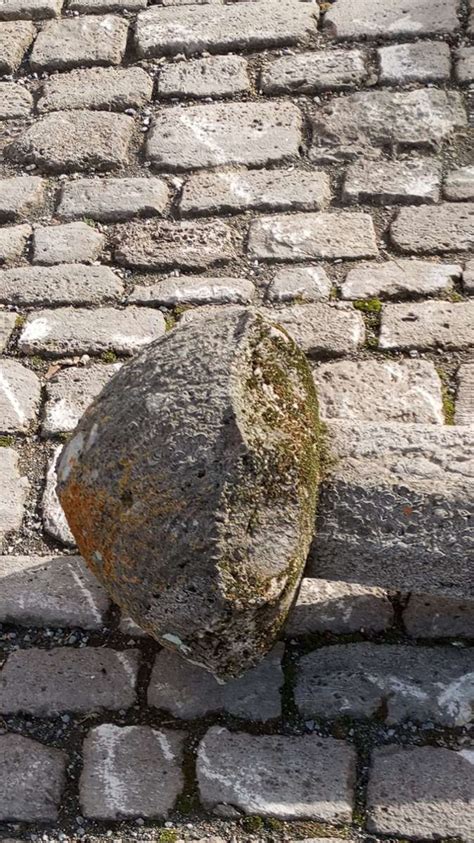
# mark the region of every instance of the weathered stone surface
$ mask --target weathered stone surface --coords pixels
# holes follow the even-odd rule
[[[457,838],[469,843],[474,834],[474,808],[472,798],[474,786],[474,750],[468,748],[457,751],[434,746],[414,747],[402,747],[394,745],[380,748],[373,751],[368,790],[368,810],[367,827],[369,832],[428,840],[443,838]]]
[[[383,306],[379,345],[383,349],[420,349],[441,348],[452,350],[468,348],[474,345],[474,299],[464,302],[437,301],[414,303],[391,304]]]
[[[140,638],[148,638],[147,633],[143,630],[128,616],[122,614],[121,616],[119,628],[122,634]]]
[[[328,438],[332,459],[326,482],[321,494],[318,527],[307,575],[418,592],[440,593],[470,599],[474,596],[474,583],[471,575],[469,521],[473,508],[473,436],[469,428],[434,425],[345,423],[328,421]]]
[[[42,94],[38,104],[38,111],[43,112],[74,109],[96,109],[120,111],[130,108],[141,108],[151,99],[153,86],[152,78],[143,70],[137,67],[124,68],[106,67],[95,67],[84,69],[77,69],[65,74],[51,76],[44,84]]]
[[[116,651],[104,648],[90,648],[74,649],[66,648],[17,650],[9,656],[0,673],[0,712],[5,714],[22,712],[41,717],[53,716],[62,711],[90,713],[94,711],[126,709],[135,703],[138,666],[138,650]],[[28,675],[28,682],[23,681]]]
[[[202,51],[221,52],[232,50],[257,50],[262,48],[293,45],[306,40],[316,29],[319,6],[285,0],[263,0],[250,3],[232,4],[218,8],[214,6],[193,7],[184,9],[152,7],[138,15],[136,33],[136,45],[139,56],[147,58],[169,54],[184,53],[188,55]]]
[[[424,158],[416,158],[398,161],[380,161],[364,160],[350,165],[347,169],[343,186],[342,198],[344,202],[357,204],[367,202],[383,205],[412,202],[417,203],[435,203],[439,201],[441,181],[441,162]]]
[[[387,592],[379,588],[371,588],[355,584],[317,579],[305,578],[302,582],[296,603],[290,613],[285,629],[287,637],[328,632],[339,634],[344,634],[360,632],[381,632],[390,627],[394,619],[393,607],[388,598]]]
[[[63,18],[49,23],[40,32],[35,42],[30,60],[31,70],[40,71],[64,70],[84,66],[120,64],[125,52],[128,28],[128,22],[119,16],[108,15],[103,17],[95,16],[86,16],[75,18]]]
[[[249,92],[251,88],[248,72],[248,63],[245,58],[238,56],[213,56],[207,58],[192,60],[188,62],[171,63],[166,65],[161,69],[158,81],[158,91],[160,96],[168,96],[175,97],[186,96],[197,97],[232,96],[236,94]]]
[[[365,336],[364,323],[361,314],[349,307],[342,305],[335,306],[319,303],[313,304],[296,304],[273,310],[267,309],[261,309],[268,317],[283,326],[303,350],[311,356],[339,356],[356,351],[363,344]]]
[[[378,264],[372,263],[362,263],[350,270],[341,286],[342,298],[356,300],[376,298],[388,299],[409,295],[417,295],[421,296],[434,295],[452,290],[453,280],[459,280],[462,272],[461,266],[456,264],[443,264],[417,260],[402,259],[397,257],[397,259]]]
[[[109,380],[112,375],[120,368],[120,364],[106,365],[94,364],[87,367],[81,368],[72,367],[62,370],[51,380],[46,383],[46,393],[47,399],[42,427],[43,436],[53,436],[63,432],[69,432],[74,429],[88,406]]]
[[[19,119],[27,117],[31,112],[33,105],[33,99],[28,89],[19,83],[11,82],[0,82],[0,120],[5,119]]]
[[[303,53],[293,56],[284,56],[269,64],[262,74],[260,84],[264,93],[308,93],[321,90],[341,90],[359,86],[363,83],[367,75],[364,53],[359,50],[337,50],[333,51]]]
[[[0,474],[3,492],[0,498],[0,550],[2,550],[5,537],[10,531],[19,529],[22,522],[25,502],[29,484],[26,478],[21,476],[18,461],[18,452],[8,447],[0,447]]]
[[[35,418],[39,407],[41,395],[41,387],[39,379],[34,372],[24,366],[16,360],[0,358],[0,432],[5,433],[24,433],[28,431]]]
[[[416,35],[433,35],[456,32],[460,24],[457,14],[458,0],[338,0],[328,11],[324,19],[324,27],[329,34],[339,38],[376,38],[380,37],[395,38],[402,36],[412,37]]]
[[[63,0],[0,0],[0,20],[37,19],[53,18],[59,15],[63,4]]]
[[[15,326],[16,318],[17,318],[15,313],[0,311],[0,352],[5,350],[11,334]]]
[[[199,305],[214,304],[250,304],[255,296],[255,287],[253,283],[245,278],[195,276],[170,277],[151,285],[137,285],[127,300],[131,303],[150,304],[161,305],[171,307],[181,304]]]
[[[281,303],[294,300],[310,302],[329,299],[331,291],[331,282],[323,268],[318,266],[298,267],[289,266],[281,269],[276,273],[266,293],[266,298],[272,303]]]
[[[0,271],[0,302],[14,303],[19,305],[62,304],[96,304],[116,300],[123,292],[123,283],[109,267],[68,264],[64,264],[59,266],[43,267],[19,267]]]
[[[123,310],[104,307],[93,311],[69,308],[62,308],[32,312],[28,317],[18,342],[19,350],[27,354],[41,353],[46,356],[59,357],[75,354],[100,354],[106,351],[112,351],[124,354],[132,354],[165,333],[165,320],[160,312],[146,308],[129,307]]]
[[[59,446],[55,450],[49,463],[46,475],[46,481],[42,501],[42,519],[45,532],[62,544],[74,547],[75,541],[68,524],[56,492],[56,469],[59,456],[63,446]]]
[[[221,677],[243,674],[272,646],[295,593],[312,534],[318,471],[317,414],[311,380],[303,354],[282,333],[251,310],[227,308],[209,324],[200,321],[173,331],[117,374],[83,419],[63,453],[58,470],[60,500],[83,555],[119,605],[150,634]],[[262,384],[276,371],[285,391],[277,393]],[[107,471],[96,477],[96,469],[106,453]],[[279,440],[271,436],[273,417],[278,418]],[[150,473],[149,452],[160,466]],[[112,537],[106,524],[122,524]],[[185,383],[192,384],[192,394],[182,389]],[[122,399],[124,388],[129,398],[125,408]],[[250,532],[247,524],[258,515]],[[164,553],[156,554],[157,541]]]
[[[447,174],[444,185],[444,193],[446,199],[453,200],[474,200],[474,166],[467,166],[450,172]]]
[[[464,290],[468,293],[474,293],[474,260],[466,261],[465,268],[463,274],[463,286]]]
[[[220,805],[236,808],[245,814],[275,817],[282,819],[310,819],[341,823],[351,821],[353,801],[353,786],[355,775],[355,751],[342,741],[310,735],[304,737],[270,736],[256,736],[240,733],[232,733],[221,727],[214,727],[209,730],[200,744],[198,752],[197,772],[201,801],[207,809],[214,809]]]
[[[260,166],[275,162],[296,159],[301,141],[302,119],[301,112],[294,104],[285,102],[239,102],[196,105],[185,108],[178,106],[160,111],[155,115],[147,141],[146,153],[153,166],[165,170],[177,171],[234,164]]]
[[[462,726],[471,722],[474,691],[472,683],[472,658],[469,651],[440,648],[414,647],[403,645],[380,645],[365,642],[361,643],[336,645],[316,650],[300,659],[294,699],[303,717],[337,717],[342,715],[358,718],[371,717],[383,710],[387,724],[398,723],[408,719],[417,722],[431,721],[443,726]]]
[[[85,111],[54,112],[38,120],[21,134],[7,149],[7,156],[16,163],[25,164],[32,163],[48,172],[65,172],[90,169],[103,170],[116,169],[126,163],[129,145],[134,125],[133,119],[125,115],[102,112],[96,113]]]
[[[86,263],[95,261],[99,256],[105,243],[105,236],[90,226],[82,222],[36,228],[33,237],[33,263],[49,265],[63,263]]]
[[[129,11],[134,12],[146,8],[147,0],[69,0],[68,9],[74,11],[81,13],[92,13],[115,12]]]
[[[58,209],[58,216],[63,219],[79,219],[84,217],[106,222],[116,222],[126,220],[134,216],[146,217],[160,215],[167,205],[169,192],[166,183],[158,178],[97,178],[93,179],[81,179],[64,184]]]
[[[469,83],[474,81],[474,47],[462,47],[456,52],[455,74],[457,81],[461,83]]]
[[[0,74],[11,74],[19,67],[27,50],[32,42],[36,32],[35,28],[30,22],[23,21],[0,23]]]
[[[451,74],[451,57],[449,44],[438,41],[422,41],[413,43],[399,44],[381,48],[377,50],[380,69],[380,82],[392,85],[401,85],[414,82],[449,81]]]
[[[112,724],[104,724],[91,730],[84,743],[84,764],[80,780],[80,801],[82,813],[89,818],[105,820],[116,820],[132,817],[153,818],[167,816],[184,786],[184,778],[182,773],[184,733],[165,729],[159,731],[146,726],[119,727]]]
[[[457,373],[457,381],[458,385],[456,405],[456,413],[455,418],[456,424],[465,425],[474,425],[474,363],[469,363],[461,365]]]
[[[433,638],[454,637],[474,638],[474,601],[464,601],[425,594],[410,594],[408,604],[403,613],[403,623],[408,634],[415,637]]]
[[[39,206],[44,199],[45,183],[43,179],[33,176],[20,176],[4,179],[0,179],[0,222],[8,222],[23,218],[27,214]]]
[[[16,821],[33,822],[56,821],[58,817],[58,810],[65,782],[66,755],[63,751],[45,746],[38,742],[14,733],[8,733],[0,735],[0,821]]]
[[[259,218],[250,223],[248,249],[250,257],[268,260],[281,260],[298,261],[319,258],[345,258],[349,259],[378,256],[378,252],[373,222],[370,215],[362,213],[339,212],[298,215],[284,215]]]
[[[323,364],[314,370],[315,379],[322,417],[371,422],[407,422],[444,424],[441,381],[432,362],[416,360],[403,362],[375,360],[357,361],[345,360]]]
[[[302,211],[319,210],[325,207],[331,199],[329,178],[326,173],[291,170],[242,170],[231,169],[214,172],[206,172],[198,173],[190,177],[185,184],[180,205],[181,215],[190,215],[235,212],[250,210],[274,211],[298,210]]]
[[[164,649],[156,657],[148,690],[148,705],[168,712],[180,719],[189,720],[222,711],[236,717],[257,722],[264,722],[281,716],[281,695],[284,679],[281,663],[284,647],[279,643],[262,662],[239,678],[220,685],[211,674],[201,668],[187,663],[176,654]]]
[[[391,226],[391,237],[395,245],[404,252],[434,254],[457,251],[470,251],[474,249],[474,203],[453,204],[445,204],[435,207],[413,208],[402,208]]]
[[[221,221],[215,221],[203,223],[181,222],[150,222],[134,222],[118,230],[115,258],[119,264],[132,267],[150,269],[183,267],[193,269],[206,268],[218,263],[226,263],[236,257],[234,246],[234,234],[231,228]]]
[[[9,263],[14,261],[22,256],[25,250],[26,245],[31,235],[32,231],[31,226],[27,224],[6,227],[0,229],[0,264]]]

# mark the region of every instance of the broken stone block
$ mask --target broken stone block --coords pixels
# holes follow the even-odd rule
[[[134,268],[153,269],[182,267],[193,269],[204,269],[218,263],[228,262],[237,256],[234,247],[234,231],[220,220],[209,222],[158,222],[154,221],[135,223],[120,227],[117,232],[117,247],[115,251],[115,259],[119,264]]]
[[[92,15],[79,17],[65,18],[48,23],[37,37],[31,54],[30,65],[33,71],[67,70],[77,67],[87,67],[93,65],[116,65],[121,63],[126,49],[128,22],[119,16],[109,15],[101,17]]]
[[[210,322],[198,321],[171,332],[119,372],[92,405],[62,454],[58,469],[58,495],[83,556],[114,599],[142,628],[161,642],[220,677],[227,678],[244,673],[272,647],[294,597],[312,536],[319,470],[318,417],[312,379],[304,356],[286,334],[252,310],[227,308]]]
[[[320,258],[332,259],[337,258],[351,259],[378,256],[378,251],[372,217],[368,214],[360,213],[339,212],[296,215],[278,215],[256,219],[250,223],[248,249],[250,257],[259,259],[299,261]]]
[[[0,736],[0,821],[33,822],[53,822],[57,820],[60,802],[66,779],[66,753],[58,749],[49,747],[16,733],[7,733]]]
[[[52,75],[43,85],[42,94],[37,106],[39,112],[45,112],[75,109],[87,109],[121,111],[131,108],[141,108],[151,99],[153,86],[152,78],[143,70],[137,67],[124,68],[106,67],[89,68],[73,70],[69,73]]]
[[[5,433],[27,433],[35,419],[39,407],[41,396],[41,385],[37,376],[32,370],[27,368],[15,359],[0,358],[0,432]]]

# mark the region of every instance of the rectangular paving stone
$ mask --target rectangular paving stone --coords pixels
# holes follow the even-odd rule
[[[42,227],[36,227],[33,236],[33,263],[48,265],[63,263],[91,263],[98,259],[105,244],[105,236],[91,226],[83,222],[75,222],[63,225],[53,225]]]
[[[167,278],[150,285],[140,284],[136,286],[127,300],[131,303],[150,304],[171,307],[181,304],[187,305],[228,304],[250,304],[255,296],[255,287],[252,282],[244,278],[196,276],[183,276]]]
[[[335,357],[356,352],[364,342],[365,336],[364,322],[360,313],[349,307],[342,305],[334,306],[322,303],[312,304],[295,304],[276,309],[262,308],[260,312],[268,318],[281,324],[309,356]]]
[[[144,818],[166,817],[173,807],[184,786],[184,777],[182,773],[184,733],[167,729],[157,731],[147,726],[133,726],[121,727],[105,723],[91,730],[85,740],[83,749],[84,761],[79,785],[81,812],[87,818],[106,820],[117,820],[135,817]]]
[[[67,754],[59,749],[48,747],[34,740],[12,732],[0,735],[0,820],[4,822],[55,822],[58,817],[58,811],[66,780],[66,772]]]
[[[114,222],[127,220],[135,216],[148,217],[162,214],[167,204],[169,193],[166,182],[158,178],[81,178],[64,184],[57,213],[62,220],[88,218],[105,222]]]
[[[415,82],[449,81],[451,76],[451,55],[449,45],[439,41],[421,41],[419,42],[393,45],[380,48],[377,51],[380,73],[379,79],[381,83],[392,85],[402,85]]]
[[[106,65],[117,65],[122,61],[126,47],[128,28],[128,22],[121,17],[112,15],[100,16],[93,15],[61,19],[48,24],[41,30],[34,44],[30,59],[30,66],[33,71],[65,70],[81,66]]]
[[[73,354],[91,354],[96,355],[108,351],[124,354],[131,354],[164,334],[166,329],[164,316],[154,309],[131,307],[121,310],[107,307],[94,310],[63,308],[52,310],[35,311],[30,313],[18,341],[18,347],[21,352],[27,354],[43,354],[49,357],[61,357]]]
[[[263,92],[268,94],[285,93],[311,93],[317,91],[349,89],[363,84],[368,74],[364,53],[359,50],[329,50],[325,51],[304,53],[291,56],[284,56],[272,62],[263,70],[260,80],[260,86]]]
[[[0,223],[13,221],[21,219],[25,217],[32,211],[36,209],[43,202],[45,195],[46,182],[38,176],[18,176],[0,180]]]
[[[15,651],[9,656],[0,673],[0,712],[4,714],[25,713],[40,717],[52,717],[61,712],[87,713],[111,710],[127,709],[135,703],[139,653],[135,650],[117,651],[104,648],[81,648],[64,647],[48,650],[32,649]]]
[[[41,397],[41,387],[40,380],[34,372],[21,364],[18,360],[7,358],[0,358],[0,433],[27,433],[34,422],[40,405]]]
[[[17,21],[13,22],[0,22],[0,74],[11,74],[18,69],[22,61],[27,50],[31,44],[36,34],[36,30],[32,23],[25,21]]]
[[[82,14],[87,13],[122,12],[124,11],[137,12],[147,7],[147,0],[69,0],[68,9],[72,11],[77,11]]]
[[[331,197],[329,176],[325,173],[314,171],[310,172],[295,170],[260,170],[231,169],[214,172],[201,172],[191,176],[185,183],[180,204],[180,211],[183,216],[206,214],[231,213],[249,210],[274,211],[298,210],[303,211],[320,210],[328,205]]]
[[[378,251],[372,218],[369,214],[361,213],[338,212],[297,215],[284,215],[260,218],[251,222],[249,231],[248,252],[250,257],[266,260],[280,260],[299,261],[317,258],[333,259],[338,258],[352,259],[378,256]]]
[[[264,166],[274,162],[297,159],[302,138],[302,116],[298,108],[292,103],[255,102],[239,102],[191,106],[187,108],[178,106],[163,110],[155,115],[147,138],[146,155],[153,166],[162,170],[179,171],[233,164]]]
[[[285,635],[289,637],[331,632],[335,634],[349,634],[359,632],[382,632],[391,627],[394,620],[394,611],[386,591],[379,588],[372,588],[351,583],[337,582],[313,578],[304,578],[301,584],[296,603],[290,612],[285,628]]]
[[[15,82],[0,82],[0,120],[20,119],[28,117],[32,110],[33,106],[33,97],[27,88],[20,84]]]
[[[465,292],[469,294],[474,293],[474,260],[466,261],[465,268],[463,274],[463,287]]]
[[[458,7],[458,0],[338,0],[327,12],[324,18],[324,28],[327,33],[338,38],[397,38],[401,36],[411,37],[453,33],[459,28],[460,22],[457,15]]]
[[[462,47],[456,52],[455,72],[455,76],[458,82],[462,84],[469,83],[474,81],[474,47]]]
[[[461,425],[474,425],[474,363],[467,363],[460,366],[457,372],[457,387],[456,404],[455,423]]]
[[[403,610],[403,624],[406,631],[410,636],[425,638],[467,638],[474,639],[474,601],[465,601],[428,594],[410,594],[407,607]]]
[[[396,257],[396,260],[392,260],[381,263],[362,263],[349,271],[341,285],[342,298],[355,300],[377,298],[397,298],[408,295],[417,295],[421,296],[434,295],[452,290],[454,280],[459,280],[463,270],[459,264],[444,264],[418,260],[410,260]]]
[[[393,304],[383,306],[379,345],[381,349],[423,349],[440,348],[448,350],[466,349],[474,345],[474,299],[464,302],[439,301]]]
[[[468,166],[453,170],[447,173],[444,184],[444,195],[446,199],[458,201],[463,200],[474,200],[474,166]]]
[[[19,457],[17,452],[9,447],[0,447],[0,476],[2,480],[2,490],[0,494],[0,550],[4,551],[5,539],[9,532],[20,529],[22,523],[26,498],[29,487],[29,483],[26,477],[22,476],[19,464]]]
[[[265,294],[265,300],[276,304],[298,300],[298,303],[329,300],[332,287],[330,279],[324,269],[320,266],[285,266],[276,272]]]
[[[270,816],[284,820],[307,819],[338,823],[351,822],[353,803],[353,791],[355,776],[355,751],[350,745],[338,740],[311,735],[300,737],[274,735],[257,736],[235,732],[216,726],[209,730],[198,747],[197,774],[201,801],[207,810],[223,810],[222,805],[248,815]]]
[[[53,75],[43,84],[42,95],[37,104],[38,112],[45,112],[75,109],[87,109],[121,111],[127,109],[143,107],[152,98],[153,83],[151,77],[139,67],[122,68],[108,67],[96,67],[72,70],[68,73]]]
[[[0,265],[10,263],[21,258],[25,251],[26,245],[30,238],[32,233],[32,229],[30,225],[26,224],[10,226],[0,228]]]
[[[403,252],[434,254],[457,251],[472,251],[474,247],[474,203],[464,203],[460,204],[443,204],[437,207],[411,208],[402,208],[391,226],[390,232],[393,243]]]
[[[47,466],[46,475],[46,480],[41,501],[41,515],[44,533],[56,540],[60,544],[72,548],[76,548],[76,543],[63,509],[61,505],[56,491],[57,483],[57,465],[63,446],[59,444],[50,455]]]
[[[56,374],[53,379],[46,381],[46,403],[42,425],[42,432],[44,436],[54,436],[63,432],[71,432],[76,426],[86,409],[110,379],[119,369],[121,364],[93,364],[86,367],[67,367]]]
[[[191,54],[206,51],[213,52],[225,52],[231,50],[258,50],[272,47],[296,45],[307,40],[315,32],[319,9],[317,5],[286,0],[268,0],[263,2],[232,4],[220,7],[209,5],[180,8],[153,6],[138,15],[136,31],[136,48],[140,58],[148,58],[179,53]]]
[[[441,838],[456,838],[469,843],[474,834],[474,803],[472,797],[474,789],[474,749],[467,748],[456,751],[435,746],[403,747],[392,745],[373,750],[372,755],[368,791],[368,810],[367,827],[370,832],[414,839],[432,840]]]
[[[0,271],[0,302],[19,305],[80,304],[96,304],[114,301],[121,297],[124,289],[122,280],[108,267],[79,264],[64,264],[55,266],[30,266],[13,268]]]
[[[57,17],[61,12],[63,5],[63,0],[0,0],[0,20],[41,19]]]
[[[206,268],[215,264],[228,262],[237,256],[234,246],[235,237],[233,230],[223,222],[217,220],[205,223],[183,222],[159,222],[153,221],[140,223],[134,222],[122,227],[117,231],[115,259],[119,264],[131,267],[151,269],[183,267],[193,269]]]
[[[80,556],[0,556],[0,622],[24,626],[47,627],[79,627],[83,629],[98,629],[104,626],[110,605],[110,601],[105,591],[94,576],[88,570]]]
[[[8,312],[0,310],[0,352],[4,351],[7,345],[14,328],[17,317],[17,314],[13,312]]]
[[[244,57],[232,56],[217,56],[164,65],[160,71],[158,79],[158,92],[161,97],[195,97],[199,98],[225,96],[230,96],[249,92],[251,88],[247,61]]]
[[[367,203],[379,205],[406,203],[435,203],[439,201],[441,185],[441,162],[424,158],[414,158],[400,161],[359,161],[347,167],[342,190],[342,202],[354,204]]]

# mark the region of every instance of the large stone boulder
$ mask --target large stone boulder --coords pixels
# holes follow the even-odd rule
[[[313,381],[303,354],[286,333],[254,311],[229,307],[222,316],[181,326],[154,343],[113,378],[85,414],[63,452],[58,468],[58,494],[81,553],[113,598],[143,628],[158,640],[224,679],[243,673],[268,651],[278,635],[299,584],[314,529],[319,469],[319,422]]]

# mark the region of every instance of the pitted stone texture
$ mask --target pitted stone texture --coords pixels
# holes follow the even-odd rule
[[[444,185],[444,194],[446,199],[451,200],[474,200],[474,166],[468,166],[449,172],[446,177]]]
[[[27,244],[32,232],[31,226],[27,224],[0,228],[0,264],[7,264],[12,262],[21,258],[24,253]]]
[[[135,726],[121,727],[110,724],[104,724],[91,730],[84,743],[84,764],[80,780],[80,801],[82,813],[89,818],[104,820],[116,820],[136,817],[149,818],[166,817],[173,808],[176,800],[184,786],[184,778],[182,773],[184,733],[170,730],[156,730],[146,726]]]
[[[237,307],[225,309],[209,323],[197,322],[173,331],[118,373],[89,410],[64,450],[58,469],[59,496],[81,551],[114,599],[144,630],[222,678],[240,675],[270,650],[292,601],[311,541],[318,474],[318,432],[312,379],[303,354],[281,331],[252,311]],[[283,395],[269,387],[275,376],[286,385]],[[278,421],[278,441],[270,434],[275,414]],[[150,449],[160,467],[150,472]],[[96,467],[106,459],[107,469],[97,477]],[[107,525],[119,523],[123,525],[111,533]],[[167,551],[157,556],[156,541]],[[101,565],[105,557],[113,577]],[[191,393],[183,389],[183,383],[191,383]],[[126,416],[122,398],[127,391]],[[253,530],[248,529],[249,519],[255,519]]]
[[[381,37],[396,38],[403,36],[411,37],[419,35],[435,35],[455,32],[461,26],[457,16],[458,0],[338,0],[328,11],[324,19],[324,28],[329,34],[339,38],[377,38]]]
[[[323,268],[318,266],[296,267],[288,266],[277,271],[266,293],[266,299],[273,303],[282,303],[296,300],[310,302],[325,300],[329,299],[331,291],[331,282]]]
[[[386,591],[379,588],[371,588],[343,582],[334,582],[319,579],[305,578],[302,582],[296,603],[290,613],[285,629],[286,637],[329,632],[336,634],[346,634],[360,632],[381,632],[391,627],[394,619],[394,612]]]
[[[41,19],[57,17],[61,12],[63,4],[63,0],[0,0],[0,20]]]
[[[33,105],[33,98],[28,89],[19,83],[9,82],[0,82],[0,120],[19,119],[27,117],[31,112]]]
[[[17,70],[20,65],[27,50],[31,44],[36,34],[35,28],[30,22],[24,21],[17,21],[13,22],[0,22],[0,74],[10,74]]]
[[[284,679],[281,663],[284,647],[279,643],[274,649],[259,665],[247,672],[240,678],[222,685],[207,671],[186,662],[176,654],[163,649],[156,657],[148,690],[148,705],[168,712],[177,718],[187,720],[208,716],[209,714],[222,711],[235,717],[256,722],[266,722],[281,716],[281,695]]]
[[[15,326],[16,319],[17,317],[15,313],[0,311],[0,352],[4,351]]]
[[[320,365],[314,373],[322,418],[338,418],[345,421],[392,422],[407,422],[444,424],[441,382],[433,364],[428,361],[355,361],[346,360]]]
[[[317,531],[306,575],[396,589],[405,592],[409,590],[473,599],[474,589],[468,558],[470,553],[468,521],[472,517],[473,483],[473,433],[469,428],[436,425],[348,423],[328,421],[327,425],[331,459],[325,487],[321,491]]]
[[[47,469],[45,487],[42,500],[42,519],[45,532],[54,538],[60,543],[68,546],[75,547],[75,541],[66,519],[57,495],[56,488],[57,479],[56,476],[56,468],[58,459],[63,446],[59,446],[54,452]]]
[[[305,41],[315,32],[319,9],[317,5],[286,0],[259,0],[251,3],[231,4],[217,8],[213,5],[179,9],[154,6],[139,14],[136,31],[136,44],[139,57],[146,58],[179,53],[191,54],[206,51],[213,52],[226,52],[232,50],[258,50],[263,48],[294,45]]]
[[[451,74],[451,57],[449,45],[439,41],[422,41],[413,43],[401,44],[381,48],[377,50],[380,69],[380,82],[391,85],[402,85],[415,82],[449,81]]]
[[[474,250],[474,203],[464,203],[460,204],[444,204],[436,207],[414,208],[402,208],[391,227],[391,238],[393,242],[401,251],[419,254],[441,254],[447,252],[460,251],[465,252]]]
[[[166,64],[160,71],[158,82],[158,92],[160,96],[173,97],[189,96],[198,98],[220,96],[232,96],[238,94],[250,92],[251,87],[248,72],[248,63],[245,58],[238,56],[212,56],[212,57],[183,62]]]
[[[463,425],[474,425],[474,362],[461,365],[457,373],[457,381],[458,385],[456,401],[456,413],[455,418],[456,424]]]
[[[362,85],[367,75],[367,71],[364,53],[359,50],[337,50],[333,51],[304,53],[293,56],[284,56],[269,64],[263,71],[260,84],[264,93],[310,93],[315,91],[334,90],[342,90]]]
[[[147,0],[69,0],[68,9],[72,11],[77,11],[80,13],[88,13],[119,12],[126,11],[135,12],[146,8]]]
[[[0,821],[37,822],[56,821],[66,777],[66,753],[58,749],[47,747],[38,742],[14,733],[5,733],[0,736]]]
[[[110,602],[104,590],[97,580],[88,570],[80,557],[26,556],[0,556],[0,623],[9,623],[24,626],[49,627],[79,627],[83,629],[98,629],[104,626]]]
[[[96,113],[80,110],[67,112],[54,112],[39,119],[19,136],[7,149],[7,156],[14,162],[21,164],[33,164],[48,172],[67,172],[93,169],[98,170],[106,170],[117,169],[126,163],[129,145],[134,126],[133,119],[129,116],[104,112]]]
[[[5,433],[27,433],[36,417],[39,407],[41,396],[41,384],[35,373],[14,359],[0,358],[0,432]]]
[[[466,349],[474,346],[474,299],[463,302],[436,301],[428,302],[393,304],[383,306],[379,344],[381,349],[421,349],[442,348],[448,350]]]
[[[454,264],[444,264],[418,260],[396,258],[381,264],[367,263],[362,263],[350,270],[341,286],[342,298],[356,300],[376,298],[388,299],[409,295],[416,295],[420,296],[435,295],[452,290],[454,280],[459,280],[462,273],[461,265]]]
[[[123,310],[106,307],[92,311],[84,309],[62,308],[32,312],[28,317],[18,342],[19,350],[27,354],[42,354],[53,357],[62,357],[71,354],[99,354],[108,351],[124,354],[132,354],[165,333],[165,321],[162,313],[146,308],[129,307]]]
[[[0,476],[2,480],[2,494],[0,498],[0,550],[4,550],[5,537],[10,531],[17,530],[21,527],[23,517],[25,501],[29,486],[28,480],[20,474],[18,453],[9,447],[0,447]]]
[[[193,269],[204,269],[218,263],[226,263],[236,257],[234,246],[234,234],[232,229],[220,220],[205,223],[183,222],[134,222],[117,230],[117,246],[115,250],[115,259],[119,264],[135,268],[153,269],[182,267]]]
[[[42,427],[43,436],[53,436],[63,432],[71,432],[76,426],[84,412],[96,396],[120,367],[120,364],[106,365],[94,364],[84,368],[67,368],[61,371],[51,380],[46,383],[46,394],[47,398]]]
[[[403,203],[435,203],[439,201],[441,182],[441,162],[424,158],[395,161],[360,161],[350,165],[346,171],[342,194],[343,202],[357,204],[366,202],[383,205]]]
[[[415,637],[430,638],[474,638],[474,601],[465,601],[426,594],[412,594],[409,598],[408,604],[403,613],[403,623],[408,634]]]
[[[39,206],[43,202],[45,190],[45,181],[39,177],[33,176],[21,176],[4,179],[0,179],[0,223],[8,222],[24,218],[28,214]]]
[[[474,749],[467,748],[456,751],[435,746],[403,747],[393,745],[375,749],[372,756],[368,792],[368,807],[367,830],[379,834],[427,840],[443,838],[456,838],[470,843],[474,834],[474,807],[472,797],[474,789]]]
[[[0,712],[4,714],[25,713],[40,717],[50,717],[64,711],[84,713],[126,709],[135,703],[139,651],[131,650],[119,651],[103,648],[90,648],[74,649],[70,647],[47,650],[32,649],[15,651],[8,658],[0,674]],[[28,675],[28,682],[23,681]]]
[[[389,724],[400,723],[406,720],[422,723],[428,720],[443,726],[462,726],[471,722],[474,691],[472,680],[472,658],[469,651],[438,647],[434,648],[397,645],[381,645],[365,642],[336,645],[316,650],[300,659],[295,690],[295,700],[302,717],[338,717],[343,715],[356,718],[369,718],[383,711],[385,722]]]
[[[275,736],[256,736],[240,733],[232,733],[221,727],[214,727],[209,730],[200,744],[198,752],[197,773],[201,801],[205,808],[213,810],[222,805],[237,809],[245,814],[275,817],[285,820],[309,819],[339,823],[351,821],[353,802],[353,785],[355,777],[355,753],[352,747],[342,741],[310,735],[303,737]]]
[[[90,226],[81,222],[62,225],[56,225],[35,229],[33,240],[33,263],[49,265],[63,263],[86,263],[95,261],[99,256],[105,243],[105,236]]]
[[[360,313],[354,311],[352,307],[342,305],[332,306],[322,303],[313,304],[296,304],[276,309],[262,308],[261,312],[266,314],[268,318],[283,326],[303,350],[311,356],[339,356],[357,351],[364,341],[365,335],[364,322]]]
[[[369,214],[359,213],[340,212],[297,215],[284,215],[259,218],[250,223],[248,249],[250,257],[267,260],[280,260],[299,261],[320,258],[332,259],[337,258],[351,259],[377,256],[378,252],[373,221]]]
[[[158,178],[97,178],[93,179],[79,179],[64,185],[58,210],[59,217],[63,219],[79,219],[83,217],[105,222],[115,222],[127,220],[135,216],[146,217],[162,214],[167,204],[169,193],[166,183]]]
[[[455,74],[457,81],[461,83],[467,83],[474,82],[474,47],[462,47],[456,52]]]
[[[128,299],[129,303],[150,304],[172,307],[181,304],[197,305],[218,304],[250,304],[255,296],[255,287],[252,282],[244,278],[195,276],[184,276],[182,277],[171,277],[150,285],[137,285]]]
[[[155,115],[147,141],[146,154],[152,165],[161,170],[177,171],[235,164],[259,166],[281,161],[297,159],[302,138],[302,114],[294,104],[285,102],[237,102],[205,105],[195,105],[185,108],[178,106],[163,110]],[[242,4],[248,6],[256,3],[255,2]]]
[[[104,68],[93,68],[73,70],[69,73],[50,77],[44,84],[38,106],[39,112],[45,112],[75,109],[90,109],[120,111],[131,108],[141,108],[151,99],[153,86],[152,78],[139,67],[121,68],[110,67]]]
[[[33,71],[67,70],[77,67],[99,65],[119,65],[124,55],[127,41],[128,22],[119,16],[107,15],[105,16],[88,16],[65,18],[47,24],[36,39],[30,59],[30,65]]]
[[[191,215],[236,212],[250,210],[275,211],[298,210],[303,211],[320,210],[328,204],[331,198],[329,177],[325,173],[293,170],[247,170],[229,169],[216,172],[204,172],[191,176],[185,184],[180,205],[181,214],[186,216]]]
[[[451,136],[455,129],[466,125],[466,112],[459,93],[427,88],[408,91],[368,91],[358,92],[335,100],[317,110],[313,122],[313,144],[310,150],[310,159],[321,160],[353,159],[358,155],[366,154],[371,147],[401,146],[406,149],[418,147],[437,149],[441,141]]]
[[[29,266],[6,269],[0,272],[0,302],[20,305],[79,304],[96,304],[116,300],[123,292],[123,283],[109,267],[71,264],[64,264],[57,266],[44,267],[38,266]]]

